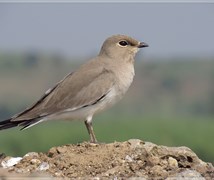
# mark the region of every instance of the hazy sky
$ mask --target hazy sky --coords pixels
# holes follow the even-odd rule
[[[51,53],[55,51],[68,56],[82,57],[95,54],[99,51],[101,45],[105,38],[114,34],[124,34],[129,35],[137,39],[148,43],[150,47],[143,50],[144,56],[149,57],[157,56],[161,57],[184,56],[214,56],[214,3],[7,3],[0,3],[0,51],[17,51],[36,50]]]

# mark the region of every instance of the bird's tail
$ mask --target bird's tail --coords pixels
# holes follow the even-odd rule
[[[10,118],[11,119],[3,120],[5,121],[0,121],[0,130],[2,130],[12,128],[17,126],[21,126],[22,128],[19,130],[23,130],[28,128],[32,126],[37,124],[37,123],[41,122],[41,118],[36,118],[28,120],[14,121]]]

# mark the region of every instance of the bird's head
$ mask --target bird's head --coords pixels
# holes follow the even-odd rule
[[[127,58],[134,58],[139,49],[139,48],[148,47],[148,44],[136,40],[128,36],[124,35],[113,35],[105,40],[100,51],[100,54],[98,55],[102,55],[107,56],[111,58],[122,58],[120,59]]]

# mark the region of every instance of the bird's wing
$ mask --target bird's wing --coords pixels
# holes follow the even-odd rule
[[[72,73],[67,76],[53,88],[49,90],[42,96],[40,100],[36,102],[33,106],[27,109],[21,113],[15,116],[10,120],[14,122],[17,121],[26,121],[31,120],[36,118],[37,119],[66,110],[67,109],[71,110],[75,110],[81,108],[92,105],[100,101],[106,96],[113,86],[115,81],[114,75],[112,71],[105,69],[102,64],[92,62],[91,64],[87,64],[82,66],[78,71]]]

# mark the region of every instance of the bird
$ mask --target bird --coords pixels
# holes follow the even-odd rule
[[[83,120],[89,134],[91,143],[98,143],[92,125],[92,120],[94,115],[112,106],[122,98],[129,88],[132,83],[135,74],[134,67],[135,56],[140,48],[148,47],[147,43],[139,41],[126,35],[116,34],[118,35],[113,35],[107,38],[102,45],[99,54],[94,58],[89,60],[83,64],[75,71],[68,74],[52,88],[48,89],[41,98],[30,107],[6,120],[0,121],[0,130],[6,129],[18,126],[23,130],[44,121],[55,120]]]

